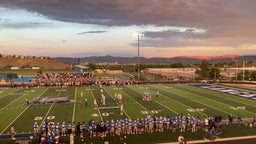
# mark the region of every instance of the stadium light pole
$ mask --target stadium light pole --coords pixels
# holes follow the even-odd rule
[[[245,61],[243,61],[243,81],[245,81]]]
[[[236,77],[236,82],[237,80],[238,75],[237,77],[237,75],[238,71],[237,73],[238,69],[238,58],[236,58],[236,73],[235,71]]]
[[[138,71],[137,77],[138,75],[137,79],[138,77],[138,81],[140,77],[140,67],[139,69],[140,61],[140,41],[144,36],[144,35],[138,32],[134,34],[134,38],[135,36],[137,40],[137,48],[138,46],[137,53],[138,54],[137,57]]]

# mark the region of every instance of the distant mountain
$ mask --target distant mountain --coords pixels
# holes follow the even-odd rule
[[[217,63],[222,62],[229,62],[236,61],[236,57],[239,61],[251,61],[255,62],[256,60],[256,55],[237,56],[235,55],[225,55],[223,56],[183,56],[167,58],[162,58],[158,57],[150,58],[140,57],[139,61],[141,62],[139,63],[152,63],[165,64],[176,63],[193,64],[197,64],[201,63],[202,60],[207,60],[211,62]],[[109,56],[95,56],[79,58],[78,58],[56,57],[55,60],[68,64],[72,64],[85,63],[85,62],[90,63],[103,63],[105,62],[110,63],[114,63],[116,62],[120,64],[136,64],[138,61],[137,57],[115,57],[111,56],[107,55]]]

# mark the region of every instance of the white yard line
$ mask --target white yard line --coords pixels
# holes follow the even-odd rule
[[[62,91],[63,87],[62,86],[61,91],[60,89],[57,95],[58,97]]]
[[[179,113],[168,107],[162,104],[155,100],[154,102],[155,102],[169,110],[175,113],[175,114],[179,114]]]
[[[75,114],[76,101],[77,91],[77,87],[75,87],[75,93],[74,104],[73,109],[72,122],[74,122]]]
[[[126,92],[123,91],[124,94],[126,95],[132,100],[143,108],[151,114],[152,114],[151,111],[138,102],[133,98],[129,96]]]
[[[45,115],[44,118],[41,123],[38,129],[40,129],[42,125],[42,124],[45,120],[51,109],[54,104],[53,102],[52,104]]]
[[[169,97],[168,97],[167,96],[162,94],[162,96],[164,96],[166,98],[176,102],[176,103],[179,103],[180,105],[184,105],[184,106],[192,109],[194,109],[191,107],[183,103],[180,102]],[[162,91],[168,92],[168,93],[171,93],[165,90],[166,89],[158,88],[158,89],[161,89]],[[197,112],[203,114],[203,115],[208,116],[208,115],[202,112]],[[177,93],[174,93],[175,95],[178,95]],[[152,86],[153,87],[157,88],[158,87]],[[182,98],[183,96],[181,96]],[[185,98],[188,99],[185,97]],[[179,95],[180,96],[180,95]],[[191,100],[192,101],[192,100]]]
[[[101,121],[103,121],[103,119],[100,111],[98,107],[97,106],[97,110],[99,114]],[[92,91],[91,87],[89,87],[91,94],[95,100],[95,98],[94,95]]]
[[[9,128],[12,124],[13,123],[27,110],[31,105],[30,105],[24,109],[11,123],[0,133],[3,133],[7,128],[8,130],[8,126]],[[39,96],[39,97],[43,95],[43,93],[45,93],[48,89],[48,88],[42,92]]]
[[[228,104],[224,102],[225,103],[221,102],[220,102],[214,99],[211,99],[212,101],[220,104],[225,105],[228,107],[232,107],[233,105]],[[240,111],[245,111],[249,113],[251,113],[255,115],[256,113],[255,113],[251,111],[246,110],[248,109],[244,109]],[[196,95],[191,92],[185,91],[188,93],[192,93],[194,95]],[[212,107],[208,105],[206,105],[209,107]],[[201,97],[203,96],[199,96],[197,97]],[[204,105],[206,104],[200,103]],[[208,99],[210,99],[209,97]],[[225,99],[225,98],[224,97],[224,99]],[[227,99],[226,98],[226,100],[227,100]],[[231,101],[232,101],[232,100],[231,99]],[[215,107],[215,109],[216,109],[216,108]],[[233,114],[233,113],[232,112],[232,114]]]
[[[55,103],[52,103],[50,107],[44,117],[44,118],[41,123],[39,127],[37,128],[40,129],[42,125],[45,120],[51,109]],[[61,91],[60,89],[57,95],[58,97],[62,91],[63,87],[62,86]]]
[[[107,93],[116,103],[116,104],[120,106],[120,105],[112,96],[105,88],[104,89]],[[125,115],[130,119],[132,118],[127,114],[125,110],[124,111]]]
[[[230,113],[217,108],[209,105],[205,104],[203,102],[199,104],[204,105],[211,108],[222,112],[228,114],[226,115],[230,114],[235,115],[237,114]],[[175,92],[172,92],[176,95],[179,95],[181,97],[188,99],[188,98],[180,95]],[[198,103],[196,100],[189,99],[191,100],[189,101],[192,101]],[[206,114],[205,113],[205,115],[206,115]]]
[[[1,130],[1,134],[3,134],[3,132],[9,128],[22,114],[28,109],[31,105],[27,106],[14,120],[2,131]]]
[[[227,93],[222,92],[209,89],[204,89],[206,90],[210,90],[214,92],[218,92],[230,95],[235,96],[238,98],[242,98],[244,97],[240,97],[236,95],[234,95]],[[239,101],[240,102],[238,103],[244,104],[249,106],[254,107],[256,108],[256,106],[254,105],[252,105],[243,101]],[[238,102],[237,100],[232,99],[224,97],[220,97],[226,100],[235,101],[233,102]],[[223,86],[224,88],[228,88],[232,89],[233,88]],[[238,90],[246,91],[247,90],[237,89]],[[220,86],[218,85],[213,85],[216,86]],[[216,94],[212,95],[212,96],[216,96],[214,95]],[[206,92],[201,92],[204,93]],[[198,88],[200,88],[199,86]],[[218,95],[217,97],[219,97]],[[250,100],[249,98],[248,100]]]
[[[13,101],[4,107],[0,109],[0,111],[1,111],[7,107],[21,98],[25,95],[28,93],[26,93],[21,96],[17,98]]]
[[[4,95],[0,97],[0,99],[1,99],[9,95],[10,94],[11,94],[19,90],[20,89],[17,89]]]
[[[177,114],[179,113],[170,108],[162,104],[155,100],[153,101],[155,102],[169,110],[175,113],[176,114]],[[132,89],[137,92],[139,93],[141,92],[135,89],[131,88]],[[164,94],[163,97],[164,95],[167,99],[168,97],[167,98]],[[151,89],[150,91],[152,91]],[[187,105],[186,106],[187,108]]]

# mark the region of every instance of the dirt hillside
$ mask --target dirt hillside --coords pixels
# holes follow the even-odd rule
[[[7,57],[3,57],[1,58],[0,59],[0,68],[5,68],[6,66],[17,67],[21,68],[24,67],[38,67],[48,69],[65,69],[70,67],[69,65],[65,64],[50,58],[19,58]]]

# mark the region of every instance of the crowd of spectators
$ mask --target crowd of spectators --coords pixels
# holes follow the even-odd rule
[[[90,73],[88,72],[86,73],[38,73],[35,77],[35,84],[40,87],[51,86],[72,86],[91,85],[107,85],[105,86],[112,85],[129,85],[133,84],[133,81],[121,81],[117,79],[111,79],[99,78],[97,79],[94,73]]]
[[[77,85],[90,84],[95,82],[95,74],[93,73],[38,73],[35,77],[35,81],[38,86],[73,86]]]

